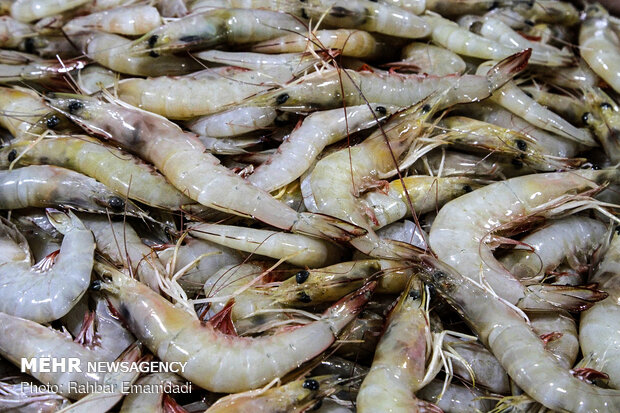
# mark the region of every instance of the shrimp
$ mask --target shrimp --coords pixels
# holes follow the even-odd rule
[[[426,9],[440,14],[443,16],[453,16],[467,14],[483,14],[499,6],[510,5],[516,1],[514,0],[435,0],[426,0]]]
[[[527,95],[532,97],[538,103],[541,105],[546,106],[568,120],[572,123],[579,123],[588,124],[588,107],[582,101],[575,97],[549,92],[537,86],[527,86],[521,88]]]
[[[614,99],[597,87],[585,88],[584,95],[586,104],[593,116],[584,115],[587,124],[591,127],[598,138],[606,154],[613,163],[620,163],[620,108]]]
[[[291,34],[285,35],[261,42],[252,46],[251,50],[255,52],[268,53],[280,53],[303,52],[310,50],[338,49],[341,55],[369,59],[376,59],[391,51],[387,49],[387,43],[383,42],[372,34],[365,31],[349,29],[339,29],[335,30],[320,30],[312,32],[308,37],[297,34]]]
[[[238,265],[243,261],[243,257],[238,251],[203,240],[189,236],[186,236],[183,240],[185,244],[168,248],[158,253],[159,257],[162,262],[166,263],[169,268],[168,272],[172,274],[181,269],[188,268],[178,280],[181,287],[189,294],[193,294],[203,289],[206,280],[223,267]],[[191,266],[195,268],[189,268]]]
[[[303,412],[320,407],[323,398],[335,393],[340,389],[338,376],[332,375],[326,375],[299,379],[278,387],[249,391],[245,393],[229,395],[220,399],[205,411],[205,413],[224,413],[233,411],[240,413],[252,413],[260,411],[269,412]]]
[[[426,4],[426,0],[381,0],[378,2],[382,3],[392,5],[411,12],[417,15],[421,14],[425,10]]]
[[[131,273],[136,275],[139,280],[149,286],[155,291],[159,292],[158,276],[165,274],[166,270],[156,255],[150,248],[143,244],[139,236],[129,224],[123,221],[113,222],[106,217],[89,214],[80,214],[81,218],[86,227],[93,232],[98,251],[115,264],[130,269]]]
[[[11,6],[10,13],[13,18],[19,21],[27,23],[46,17],[53,16],[59,13],[73,9],[74,9],[87,3],[91,0],[15,0]]]
[[[26,239],[12,224],[3,218],[1,222],[3,239],[2,243],[7,251],[3,253],[0,269],[0,294],[3,298],[0,302],[0,311],[12,315],[29,319],[41,323],[53,321],[65,315],[79,300],[88,288],[93,263],[94,243],[92,235],[72,213],[68,215],[52,212],[47,214],[65,235],[59,252],[54,259],[54,263],[50,268],[34,265]]]
[[[3,328],[4,333],[0,336],[0,354],[17,366],[21,366],[21,359],[35,360],[44,359],[60,359],[79,358],[81,369],[55,369],[51,372],[41,371],[26,371],[31,375],[43,383],[58,386],[58,394],[71,399],[81,399],[89,394],[84,390],[107,384],[119,390],[122,380],[113,384],[114,374],[107,375],[100,373],[87,371],[86,366],[90,363],[96,363],[100,361],[98,355],[80,344],[75,342],[64,333],[41,325],[35,322],[6,314],[0,312],[0,324]],[[140,354],[140,349],[132,345],[118,360],[130,363],[138,361]]]
[[[23,215],[13,212],[11,215],[11,220],[19,231],[26,239],[31,251],[34,262],[39,262],[46,259],[51,259],[60,248],[62,239],[62,235],[56,230],[46,217],[45,213],[33,212]]]
[[[555,113],[538,103],[524,92],[513,82],[508,82],[494,93],[490,100],[491,100],[534,125],[540,128],[587,146],[597,146],[588,130],[577,128]],[[484,74],[486,65],[484,64],[478,68],[477,74]]]
[[[542,341],[520,314],[498,297],[469,278],[460,274],[450,267],[429,257],[421,257],[421,266],[426,269],[419,273],[427,283],[431,283],[448,303],[461,314],[481,341],[496,357],[513,381],[530,396],[551,410],[567,411],[576,413],[616,411],[620,409],[620,393],[615,390],[604,389],[589,385],[575,377],[566,369],[560,365],[555,356],[546,350]]]
[[[196,118],[185,123],[186,127],[197,134],[209,136],[216,138],[229,137],[237,136],[257,130],[267,128],[273,123],[276,118],[277,114],[275,110],[271,108],[249,107],[240,107],[221,112]]]
[[[584,357],[593,361],[594,367],[608,374],[609,378],[609,386],[615,389],[620,389],[620,336],[617,327],[620,316],[620,308],[618,304],[620,295],[620,288],[618,274],[618,268],[620,261],[620,236],[615,230],[611,239],[606,247],[606,251],[590,281],[599,283],[599,287],[608,293],[609,297],[595,305],[590,309],[582,313],[579,328],[579,341]]]
[[[109,267],[96,264],[95,269],[111,280],[98,284],[110,301],[120,312],[134,334],[163,361],[177,361],[186,363],[182,376],[208,391],[232,393],[257,388],[290,371],[321,353],[332,344],[341,330],[355,318],[368,299],[375,284],[371,283],[330,307],[318,320],[304,326],[274,335],[251,339],[225,335],[217,331],[209,324],[203,323],[182,309],[177,308],[142,284]]]
[[[83,31],[101,31],[125,35],[141,35],[157,28],[162,24],[162,19],[158,11],[155,7],[144,5],[136,5],[106,10],[75,18],[66,23],[61,30],[68,35],[73,35]]]
[[[620,93],[620,54],[617,49],[620,48],[620,40],[609,24],[609,14],[600,4],[592,4],[587,7],[586,12],[586,18],[581,25],[579,36],[579,46],[581,57],[586,61],[590,68],[610,85],[615,91]]]
[[[117,92],[120,99],[132,105],[161,115],[171,119],[184,119],[218,112],[224,108],[237,105],[245,99],[271,87],[272,77],[259,72],[231,67],[218,70],[208,69],[182,77],[172,77],[166,76],[147,79],[136,78],[124,80],[118,83]]]
[[[311,238],[300,234],[291,234],[261,229],[212,224],[197,224],[189,226],[189,231],[192,236],[234,249],[282,260],[298,266],[319,267],[335,263],[341,258],[342,251],[338,246],[323,240]]]
[[[468,20],[468,29],[472,32],[505,45],[510,45],[518,49],[532,48],[531,63],[547,66],[564,66],[569,64],[573,58],[572,54],[566,50],[560,50],[554,47],[529,40],[524,37],[500,20],[487,16]]]
[[[0,150],[0,167],[8,167],[13,157],[19,165],[31,165],[44,164],[60,166],[83,174],[95,179],[118,193],[151,206],[168,210],[178,211],[189,208],[195,202],[181,193],[168,182],[164,177],[143,161],[123,151],[105,145],[94,139],[86,137],[55,137],[48,139],[43,139],[34,144],[27,141],[17,142]]]
[[[417,392],[417,397],[435,404],[446,413],[456,413],[489,412],[493,407],[495,402],[489,398],[487,393],[479,389],[468,386],[452,383],[444,390],[444,381],[434,380]]]
[[[579,13],[575,7],[568,2],[552,0],[535,0],[531,8],[519,10],[524,17],[536,23],[553,23],[565,26],[572,26],[580,22],[580,18]]]
[[[13,19],[8,16],[0,16],[0,48],[5,48],[14,49],[19,47],[25,37],[36,34],[31,26]]]
[[[81,33],[72,38],[84,54],[99,64],[117,72],[140,76],[161,76],[168,75],[172,76],[181,75],[199,70],[201,66],[193,59],[179,56],[140,56],[131,54],[129,47],[133,42],[121,36],[102,32],[93,32],[91,33]]]
[[[342,139],[355,132],[375,126],[379,122],[396,112],[396,107],[375,104],[342,108],[314,113],[307,117],[303,122],[300,127],[295,129],[281,145],[276,153],[269,157],[267,161],[258,166],[251,175],[247,177],[248,181],[266,191],[273,191],[288,184],[301,176],[312,164],[324,148]]]
[[[78,70],[84,68],[87,63],[85,59],[73,59],[60,62],[55,60],[51,61],[46,61],[38,59],[32,60],[29,56],[28,58],[23,54],[16,52],[12,52],[15,59],[8,64],[0,63],[0,81],[2,83],[28,80],[33,81],[51,81],[53,78],[62,76]],[[6,56],[8,51],[2,52]]]
[[[307,32],[307,27],[303,21],[293,16],[275,11],[240,9],[215,9],[204,12],[190,15],[168,23],[149,32],[133,42],[130,48],[132,54],[148,53],[152,56],[183,50],[190,50],[204,48],[212,48],[217,45],[226,44],[232,45],[257,42],[270,39],[289,32],[302,33]]]
[[[555,356],[561,366],[567,369],[571,368],[576,361],[579,350],[579,343],[576,323],[568,311],[533,312],[528,315],[532,329],[537,334],[544,340],[546,350]]]
[[[369,0],[306,0],[303,10],[312,19],[323,19],[323,23],[330,26],[344,28],[357,29],[381,33],[392,36],[408,38],[421,38],[427,36],[430,32],[430,27],[423,19],[404,9],[389,4],[379,3]]]
[[[369,72],[359,72],[351,70],[326,70],[310,74],[284,87],[260,94],[247,100],[246,105],[251,106],[274,107],[285,110],[304,111],[366,104],[370,102],[388,104],[400,107],[407,107],[438,91],[447,91],[441,107],[447,107],[457,103],[473,102],[484,99],[502,84],[522,70],[527,63],[529,52],[525,51],[507,58],[495,67],[495,73],[487,76],[458,75],[438,76],[410,75],[381,75]]]
[[[386,322],[386,329],[378,344],[370,370],[363,381],[357,396],[357,411],[361,413],[368,412],[440,412],[435,406],[418,399],[413,394],[424,386],[426,361],[428,356],[427,349],[427,344],[430,340],[430,334],[429,322],[424,310],[424,294],[421,283],[417,280],[402,294],[398,303],[391,313]]]
[[[466,65],[462,58],[456,54],[444,48],[424,43],[414,42],[409,44],[402,49],[402,61],[390,64],[397,67],[403,66],[408,68],[412,66],[420,73],[425,73],[437,76],[443,76],[458,73],[463,74],[466,69]]]
[[[373,229],[381,228],[403,218],[438,210],[445,204],[451,200],[467,193],[482,186],[480,182],[468,177],[443,177],[421,176],[413,175],[391,181],[386,193],[379,190],[368,192],[362,196],[362,200],[367,206],[367,210],[371,217]]]
[[[180,377],[172,373],[152,373],[136,381],[136,385],[143,389],[148,389],[150,390],[136,393],[132,392],[126,395],[121,406],[120,413],[164,413],[169,412],[166,404],[169,400],[166,392],[166,388],[174,389],[176,387],[186,384]]]
[[[102,90],[114,86],[118,79],[118,74],[115,72],[97,64],[92,64],[83,69],[78,71],[76,82],[80,91],[85,94],[92,95]]]
[[[550,153],[531,136],[489,123],[459,116],[454,116],[443,119],[442,124],[448,132],[440,138],[449,143],[461,146],[469,146],[508,156],[541,171],[552,171],[558,169],[567,169],[576,167],[581,164],[581,160],[575,159],[559,158]]]
[[[230,52],[218,50],[209,50],[200,52],[194,54],[195,57],[205,61],[240,67],[267,74],[280,83],[285,83],[304,74],[304,73],[313,71],[315,66],[319,66],[324,64],[320,54],[310,53],[282,53],[273,55],[268,54],[245,52]]]
[[[31,207],[44,207],[57,206],[71,208],[82,211],[121,213],[125,212],[130,215],[141,216],[145,215],[137,206],[130,201],[125,201],[122,196],[112,191],[102,184],[93,179],[79,173],[66,169],[53,166],[44,165],[40,166],[30,166],[13,170],[0,171],[0,209],[17,209]]]
[[[99,100],[78,95],[57,95],[46,97],[48,104],[64,113],[85,129],[137,152],[140,157],[154,164],[175,187],[188,196],[205,206],[243,216],[252,217],[279,228],[309,235],[344,240],[364,234],[362,229],[334,218],[308,213],[299,213],[291,209],[263,191],[247,182],[220,164],[219,160],[209,153],[204,153],[204,147],[198,140],[183,132],[174,124],[164,118],[134,108],[103,102]]]
[[[50,413],[57,412],[66,407],[70,404],[69,400],[59,395],[35,386],[25,377],[21,379],[12,377],[8,380],[4,379],[0,384],[0,410],[7,412],[13,412],[18,411],[21,413],[37,412],[35,413]]]
[[[593,304],[587,301],[601,299],[600,292],[561,286],[543,285],[525,287],[493,257],[492,252],[497,242],[495,238],[497,231],[522,221],[532,215],[539,217],[554,216],[553,207],[568,201],[570,206],[571,195],[620,179],[620,171],[614,170],[579,170],[581,171],[550,173],[523,176],[492,184],[462,196],[446,204],[439,212],[433,223],[430,233],[430,246],[440,259],[453,266],[465,277],[472,280],[483,279],[495,293],[508,302],[524,308],[552,309],[556,307],[569,308],[587,308]]]
[[[503,266],[512,274],[524,282],[540,281],[551,271],[558,267],[566,258],[573,269],[579,270],[586,263],[588,259],[601,245],[607,226],[596,220],[579,216],[575,216],[552,221],[549,225],[521,239],[519,243],[527,249],[518,246],[508,255],[500,260]]]

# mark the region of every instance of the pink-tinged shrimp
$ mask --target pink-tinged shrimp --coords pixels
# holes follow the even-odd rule
[[[256,338],[246,338],[221,334],[209,324],[205,324],[182,309],[177,308],[152,290],[110,267],[96,263],[95,269],[111,281],[98,284],[111,302],[119,311],[133,333],[164,362],[174,361],[187,363],[182,373],[183,377],[208,390],[216,392],[238,392],[257,388],[291,371],[321,353],[333,343],[340,331],[356,317],[374,289],[375,283],[370,283],[333,305],[315,322],[274,335]]]
[[[531,397],[551,410],[578,413],[599,413],[620,411],[620,392],[616,390],[604,389],[588,384],[572,375],[569,370],[561,366],[553,354],[546,350],[542,340],[532,329],[521,315],[502,300],[469,278],[461,275],[452,268],[429,257],[422,257],[420,274],[426,282],[431,283],[441,295],[467,322],[483,344],[489,348],[514,382]]]
[[[43,323],[55,320],[65,315],[79,300],[86,291],[90,282],[90,275],[93,265],[94,243],[92,233],[86,229],[79,219],[72,214],[66,215],[57,211],[50,214],[50,220],[57,223],[58,227],[65,235],[60,250],[56,255],[50,267],[46,260],[34,266],[31,253],[25,238],[11,223],[2,218],[0,224],[2,251],[0,258],[0,311],[9,314]]]
[[[254,218],[279,228],[309,235],[336,239],[346,241],[365,232],[360,228],[337,219],[321,215],[308,213],[300,213],[288,207],[267,193],[254,186],[223,166],[215,156],[205,152],[205,148],[195,136],[182,132],[178,126],[162,117],[131,107],[122,106],[79,95],[56,95],[46,97],[48,103],[87,130],[111,140],[138,154],[142,158],[154,164],[173,185],[183,193],[205,206],[243,216]]]
[[[492,253],[497,244],[496,235],[498,231],[534,215],[540,217],[553,216],[553,208],[564,202],[570,202],[570,196],[598,187],[602,183],[617,182],[620,178],[620,170],[581,170],[572,172],[549,173],[523,176],[492,184],[462,196],[446,204],[439,212],[432,226],[429,239],[431,247],[440,259],[453,266],[466,277],[472,280],[483,280],[502,298],[523,308],[544,308],[551,309],[555,306],[580,309],[592,305],[591,300],[597,301],[602,298],[598,292],[585,289],[571,289],[570,287],[547,285],[525,286],[499,263]]]

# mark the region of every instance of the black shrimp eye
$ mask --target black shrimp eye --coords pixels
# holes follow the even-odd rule
[[[436,271],[432,276],[434,280],[440,280],[446,277],[447,275],[445,272],[441,271]]]
[[[527,19],[524,21],[524,25],[525,24],[529,26],[533,26],[536,24],[531,20]]]
[[[24,50],[28,53],[33,54],[35,51],[35,43],[33,38],[31,37],[27,37],[24,42]]]
[[[386,115],[387,113],[387,111],[385,107],[381,106],[377,106],[375,110],[380,114],[382,115]]]
[[[310,296],[305,292],[304,293],[303,291],[298,294],[298,300],[303,303],[310,303],[312,300]]]
[[[159,36],[155,34],[151,35],[148,40],[148,45],[153,48],[157,41]]]
[[[286,93],[285,93],[278,95],[276,98],[276,104],[280,105],[285,103],[289,98],[290,96]]]
[[[124,207],[125,203],[123,199],[114,196],[109,199],[108,204],[112,209],[118,210]]]
[[[12,149],[8,154],[8,160],[9,162],[13,162],[16,159],[17,155],[17,151],[14,149]]]
[[[411,290],[409,294],[409,297],[415,300],[415,299],[419,299],[421,296],[421,295],[420,291],[416,290]]]
[[[526,142],[520,139],[517,139],[515,142],[517,146],[517,147],[520,151],[524,151],[527,149],[527,145]]]
[[[599,170],[602,168],[597,164],[593,164],[592,167],[593,170]]]
[[[74,114],[80,110],[84,107],[83,103],[82,103],[78,101],[73,101],[69,103],[68,107],[68,111],[72,114]]]
[[[465,193],[469,193],[473,191],[473,188],[469,185],[467,184],[463,186],[463,190]]]
[[[101,290],[102,284],[100,280],[96,280],[92,282],[89,287],[91,291],[97,291]]]
[[[582,122],[587,125],[589,121],[591,115],[590,112],[585,112],[582,116]]]
[[[523,163],[520,159],[516,158],[513,158],[511,162],[514,166],[518,169],[522,168],[524,164]]]
[[[46,120],[46,125],[48,129],[54,129],[60,122],[59,116],[53,115]]]
[[[602,102],[600,105],[600,108],[602,109],[609,110],[607,109],[612,109],[612,105],[610,103],[606,102]]]
[[[296,282],[299,284],[303,284],[308,278],[310,274],[309,275],[309,271],[305,270],[301,270],[303,271],[299,271],[295,276]]]
[[[427,113],[431,110],[431,106],[429,104],[425,104],[422,108],[422,110],[421,108],[422,113]]]
[[[303,388],[314,391],[318,390],[320,386],[318,381],[314,379],[306,379],[302,385]]]
[[[617,226],[615,229],[616,234],[620,235],[620,226]]]

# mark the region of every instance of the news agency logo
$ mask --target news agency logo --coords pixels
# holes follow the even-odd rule
[[[36,358],[21,358],[21,373],[98,373],[102,374],[109,373],[127,373],[131,372],[148,373],[172,373],[183,374],[187,362],[163,362],[159,361],[143,362],[128,362],[124,361],[116,362],[110,362],[102,361],[81,363],[83,362],[77,357],[40,357]]]

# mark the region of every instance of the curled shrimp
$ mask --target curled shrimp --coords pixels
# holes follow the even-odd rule
[[[579,35],[579,43],[580,53],[582,57],[594,71],[610,85],[616,92],[620,92],[620,53],[617,51],[620,46],[620,40],[609,24],[609,14],[600,4],[592,4],[586,10],[586,20],[582,23]]]
[[[334,218],[308,213],[298,213],[280,202],[265,192],[247,182],[220,164],[220,160],[208,153],[204,153],[204,147],[196,138],[181,131],[179,127],[164,118],[131,107],[127,107],[77,95],[56,95],[46,97],[49,104],[64,113],[84,128],[132,150],[144,159],[153,163],[176,188],[203,205],[242,216],[252,217],[279,228],[309,235],[342,240],[347,240],[364,233],[362,229]]]
[[[272,155],[248,176],[248,181],[266,191],[273,191],[288,184],[301,176],[312,164],[325,147],[346,137],[350,134],[373,126],[396,111],[395,107],[376,104],[371,104],[313,113],[304,120],[300,127],[296,128],[280,146],[276,153]]]
[[[225,335],[217,331],[209,324],[203,323],[183,310],[175,307],[163,298],[145,286],[109,267],[96,264],[95,269],[111,281],[98,284],[111,302],[120,312],[134,334],[163,361],[186,362],[182,376],[207,390],[218,392],[239,392],[259,387],[288,372],[321,353],[334,342],[339,332],[358,315],[374,287],[373,282],[330,307],[318,320],[307,325],[271,336],[252,339]],[[228,374],[218,374],[223,368]]]
[[[48,216],[65,235],[60,250],[52,260],[52,267],[33,265],[31,254],[25,238],[11,223],[3,219],[1,223],[2,229],[3,258],[0,267],[0,294],[3,298],[0,302],[0,311],[5,313],[43,323],[58,319],[67,313],[83,295],[88,287],[93,264],[94,242],[92,234],[84,226],[77,217],[70,212],[68,216],[59,212],[49,212]]]
[[[130,215],[139,216],[145,215],[137,206],[130,201],[125,201],[120,194],[115,193],[102,184],[91,178],[76,172],[55,166],[43,165],[39,166],[30,166],[17,169],[0,171],[0,209],[17,209],[29,207],[67,207],[82,211],[87,211],[103,213],[107,212],[118,213],[125,212]]]
[[[430,245],[440,259],[453,266],[466,277],[472,280],[483,279],[493,291],[509,303],[518,305],[523,308],[553,309],[557,307],[572,308],[588,308],[594,302],[602,298],[599,292],[559,286],[543,285],[526,287],[500,264],[492,254],[496,242],[495,235],[497,231],[516,221],[524,219],[534,214],[539,217],[553,216],[553,207],[565,202],[571,203],[569,195],[597,187],[600,183],[617,182],[620,173],[616,170],[579,170],[581,171],[550,173],[523,176],[492,184],[462,196],[446,204],[439,212],[430,231]],[[590,200],[583,202],[586,206],[598,207]],[[575,201],[576,205],[581,206],[582,202]]]
[[[616,390],[603,389],[587,384],[574,376],[565,368],[560,365],[555,356],[546,350],[541,339],[532,329],[521,315],[499,298],[469,278],[461,275],[451,267],[427,257],[423,257],[421,275],[426,282],[431,283],[448,303],[461,314],[484,345],[489,348],[514,382],[530,396],[548,408],[554,410],[576,412],[576,413],[617,411],[620,407],[620,393]]]

